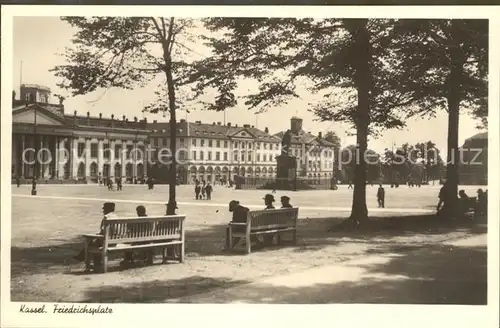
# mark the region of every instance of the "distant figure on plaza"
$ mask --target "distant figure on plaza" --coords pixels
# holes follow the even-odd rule
[[[122,189],[122,177],[118,177],[117,182],[117,191],[121,191]]]
[[[353,189],[353,186],[351,180],[349,180],[348,183],[348,189]]]
[[[20,186],[20,177],[18,176],[16,176],[16,183],[18,189]]]
[[[115,203],[107,202],[103,204],[102,210],[105,217],[101,220],[100,229],[98,235],[104,235],[104,224],[107,219],[114,218],[118,217],[114,214],[115,208]],[[99,270],[102,264],[102,257],[100,253],[95,253],[92,258],[94,272]],[[89,246],[94,247],[102,247],[103,238],[96,238],[90,241]],[[85,249],[82,249],[78,255],[73,258],[80,262],[84,261],[85,257]],[[90,270],[90,267],[87,267],[86,270]]]
[[[200,199],[201,199],[200,192],[201,194],[201,187],[198,181],[197,180],[195,187],[195,196],[197,200]]]
[[[449,187],[449,183],[446,181],[445,181],[442,186],[439,193],[438,197],[439,199],[436,210],[437,210],[437,215],[440,215],[442,209],[445,202],[446,195],[448,192]]]
[[[273,205],[273,204],[275,201],[274,196],[271,194],[266,194],[264,198],[263,199],[265,203],[266,207],[265,210],[274,209],[276,208]]]
[[[282,206],[281,208],[293,208],[293,207],[290,203],[290,197],[286,196],[282,196],[281,198],[281,202]]]
[[[205,188],[206,195],[206,199],[209,200],[211,200],[211,195],[213,191],[213,187],[211,186],[210,182],[208,182]]]
[[[281,146],[282,144],[281,155],[283,156],[287,156],[290,154],[290,150],[292,138],[291,131],[289,128],[284,134],[282,139]]]
[[[477,203],[475,211],[476,215],[486,215],[487,211],[487,190],[485,193],[481,188],[477,190]]]
[[[206,181],[204,180],[202,181],[201,192],[201,199],[204,199],[205,198],[206,190]]]
[[[108,179],[107,183],[108,189],[109,190],[113,190],[113,181],[112,179]]]
[[[377,191],[377,197],[378,207],[381,208],[385,208],[385,191],[382,185],[383,184],[379,184],[379,187]]]
[[[152,177],[148,177],[147,180],[148,190],[153,190],[154,188],[154,182]]]

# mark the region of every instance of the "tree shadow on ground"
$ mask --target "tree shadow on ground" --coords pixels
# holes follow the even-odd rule
[[[342,267],[334,267],[323,274],[335,276],[336,283],[317,283],[305,281],[291,281],[294,279],[285,279],[281,282],[253,283],[253,284],[220,291],[214,295],[199,294],[193,297],[181,298],[174,301],[193,303],[280,303],[285,304],[326,303],[405,304],[444,304],[487,305],[487,258],[486,247],[461,247],[441,245],[422,248],[418,247],[396,248],[387,248],[391,255],[382,256],[379,261],[370,262],[354,261],[347,263]]]
[[[172,280],[158,280],[126,285],[109,285],[88,289],[85,293],[85,299],[82,303],[144,303],[165,302],[165,300],[207,292],[216,288],[230,288],[238,285],[250,283],[245,280],[231,280],[231,278],[215,278],[199,276],[192,276],[187,278]]]
[[[291,236],[284,236],[285,244],[253,249],[252,252],[270,252],[283,247],[292,247],[294,252],[305,252],[318,250],[324,247],[337,245],[348,242],[372,244],[401,243],[401,237],[409,237],[423,235],[442,235],[452,232],[462,232],[468,234],[480,234],[486,232],[486,219],[473,220],[466,218],[455,220],[445,220],[432,215],[415,215],[409,216],[373,217],[368,224],[360,228],[340,229],[336,231],[329,231],[332,226],[340,224],[345,218],[324,218],[298,219],[298,242],[295,247],[286,242]],[[62,243],[37,247],[11,247],[11,273],[12,277],[28,274],[46,273],[52,271],[60,273],[63,266],[70,273],[71,267],[79,264],[72,259],[83,247],[81,240],[76,237]],[[199,229],[186,231],[186,259],[204,256],[241,256],[245,253],[241,251],[229,252],[222,252],[225,245],[225,224],[203,226]],[[118,253],[110,259],[123,257],[122,253]],[[113,263],[110,267],[111,271],[119,270]]]

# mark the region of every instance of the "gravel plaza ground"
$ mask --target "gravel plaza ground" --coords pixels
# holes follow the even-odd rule
[[[479,243],[473,247],[454,246],[453,250],[444,244],[474,235],[485,236],[486,224],[466,220],[450,223],[437,220],[433,214],[440,186],[423,186],[419,188],[400,187],[395,190],[386,185],[386,209],[378,209],[375,198],[377,186],[367,186],[368,205],[371,218],[380,223],[378,230],[357,232],[328,232],[328,229],[349,215],[353,192],[343,185],[336,190],[285,192],[277,191],[275,199],[285,194],[291,197],[291,203],[299,208],[298,244],[294,246],[270,247],[248,255],[222,253],[225,226],[230,219],[227,203],[234,198],[252,209],[263,208],[264,190],[237,190],[216,186],[211,200],[194,200],[194,186],[181,186],[177,188],[178,213],[186,215],[186,260],[184,264],[166,264],[118,270],[118,259],[111,262],[111,271],[106,274],[83,274],[83,265],[71,259],[81,248],[80,233],[95,233],[102,217],[101,204],[108,200],[116,202],[116,214],[126,216],[135,215],[135,207],[140,204],[145,206],[149,215],[164,214],[168,190],[168,185],[157,185],[153,191],[148,191],[146,185],[124,185],[123,191],[108,191],[104,186],[90,185],[39,185],[38,196],[30,196],[30,186],[24,185],[19,188],[12,186],[11,298],[15,301],[81,302],[228,302],[227,296],[207,298],[197,296],[224,290],[234,290],[280,276],[295,275],[328,265],[340,265],[368,256],[384,257],[387,261],[380,261],[378,271],[381,276],[395,275],[393,261],[399,261],[397,276],[406,275],[413,289],[429,289],[428,295],[413,302],[470,304],[484,304],[486,300],[486,243]],[[424,282],[438,279],[416,273],[428,271],[442,278],[447,270],[460,271],[465,275],[460,284],[447,283],[442,294],[437,294],[435,284]],[[412,302],[408,297],[397,294],[377,297],[389,288],[384,285],[371,293],[365,301],[387,303]],[[349,303],[349,298],[342,299],[333,292],[316,302]],[[359,279],[365,284],[387,284],[390,279],[373,277],[367,280]],[[467,280],[476,291],[473,295],[458,292]],[[240,298],[241,302],[272,302],[273,298]],[[357,290],[352,302],[363,302],[363,288],[356,286]],[[476,194],[477,186],[464,186],[465,191],[471,196]],[[280,301],[301,303],[296,297]]]

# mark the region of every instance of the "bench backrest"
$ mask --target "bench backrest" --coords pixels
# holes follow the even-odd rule
[[[185,215],[171,215],[167,216],[140,217],[118,218],[112,218],[105,220],[104,224],[105,238],[108,243],[126,243],[142,241],[148,241],[172,239],[181,239],[184,235],[184,225]]]
[[[251,224],[251,230],[260,229],[268,229],[281,228],[296,227],[298,215],[298,208],[286,208],[282,209],[266,210],[252,211],[248,212],[247,220],[247,224]]]

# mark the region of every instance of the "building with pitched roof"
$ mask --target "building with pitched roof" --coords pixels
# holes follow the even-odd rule
[[[177,173],[181,183],[192,183],[196,180],[205,181],[217,181],[230,179],[235,175],[257,177],[274,177],[276,168],[276,156],[280,154],[280,140],[269,134],[268,130],[262,131],[253,126],[247,125],[240,126],[229,123],[223,125],[221,122],[203,123],[201,121],[191,122],[181,119],[177,124]],[[170,126],[168,122],[160,122],[154,121],[147,126],[151,131],[149,142],[155,160],[151,164],[149,170],[153,178],[160,181],[168,179],[168,165],[160,163],[161,149],[169,148],[170,142]]]
[[[37,85],[22,85],[20,99],[13,97],[12,166],[12,176],[30,179],[34,177],[34,149],[47,149],[41,152],[43,163],[39,165],[37,177],[43,180],[87,180],[95,181],[100,177],[124,177],[130,180],[137,177],[150,176],[160,183],[168,180],[170,137],[170,124],[166,122],[139,120],[130,121],[124,116],[120,119],[114,117],[106,118],[101,115],[94,117],[89,113],[85,116],[67,114],[61,98],[59,104],[50,103],[50,89]],[[263,131],[249,125],[240,126],[218,122],[209,123],[180,121],[177,124],[176,158],[178,180],[182,183],[191,183],[196,180],[214,181],[231,179],[235,175],[257,177],[274,177],[276,169],[276,158],[280,153],[280,138],[270,135],[267,128]]]
[[[459,175],[459,183],[465,185],[488,185],[488,132],[482,132],[476,134],[465,140],[463,145],[460,150]]]
[[[303,122],[302,118],[296,117],[292,117],[290,122],[291,142],[291,154],[297,158],[297,174],[299,177],[318,178],[332,177],[334,169],[334,163],[335,153],[334,144],[322,138],[321,132],[316,136],[303,130]],[[285,130],[273,135],[281,140],[286,132]]]
[[[22,84],[20,99],[16,99],[13,92],[12,105],[12,119],[13,123],[12,136],[12,176],[29,179],[35,176],[42,180],[62,180],[67,179],[74,180],[83,179],[97,180],[99,176],[111,177],[115,176],[130,177],[136,177],[148,174],[145,158],[138,158],[132,150],[139,149],[145,150],[149,134],[146,121],[138,121],[136,117],[134,121],[130,121],[124,116],[121,121],[111,116],[111,118],[98,117],[77,115],[76,111],[71,115],[66,113],[61,100],[59,104],[50,104],[50,89],[43,86]],[[40,163],[36,176],[34,166],[35,150],[42,150],[39,154]]]

